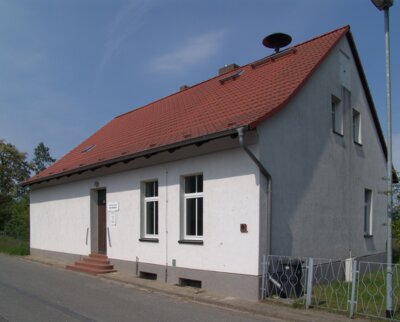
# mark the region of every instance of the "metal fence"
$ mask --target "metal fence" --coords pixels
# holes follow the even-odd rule
[[[353,258],[341,260],[279,256],[270,255],[264,257],[262,267],[263,271],[262,276],[261,295],[262,299],[278,299],[284,302],[307,308],[316,308],[339,311],[346,313],[351,317],[358,315],[379,318],[386,318],[386,264],[362,261],[358,261]],[[400,321],[400,265],[392,265],[393,288],[392,293],[394,314],[389,320]]]

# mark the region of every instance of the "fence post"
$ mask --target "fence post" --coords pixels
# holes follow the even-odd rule
[[[352,284],[351,289],[350,310],[350,318],[353,318],[354,314],[354,306],[356,303],[355,299],[356,289],[356,281],[357,265],[357,261],[353,259],[352,259],[351,263],[352,281],[351,279]]]
[[[311,306],[312,290],[313,272],[313,258],[308,258],[307,263],[307,282],[306,301],[306,309],[307,309]]]
[[[264,253],[263,257],[262,266],[262,277],[261,294],[261,299],[264,300],[265,298],[265,270],[266,260],[266,256]]]

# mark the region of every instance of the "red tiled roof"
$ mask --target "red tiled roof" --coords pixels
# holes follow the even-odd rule
[[[255,127],[261,122],[281,109],[292,98],[341,38],[349,32],[350,27],[346,26],[293,47],[280,57],[263,61],[257,66],[250,64],[240,67],[233,72],[218,76],[129,112],[115,118],[48,168],[28,180],[25,184],[38,182],[51,177],[56,177],[110,160],[165,146],[243,126]],[[226,76],[235,75],[238,71],[242,71],[238,77],[221,82]],[[82,154],[83,149],[93,146],[90,151]]]

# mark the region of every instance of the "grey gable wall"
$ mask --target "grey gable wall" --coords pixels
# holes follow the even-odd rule
[[[271,254],[333,258],[348,258],[350,250],[354,257],[385,252],[386,230],[386,198],[384,194],[386,184],[383,179],[386,174],[385,158],[378,137],[347,39],[343,38],[295,97],[284,109],[258,126],[260,159],[271,174],[272,180]],[[344,112],[344,137],[340,136],[332,132],[331,107],[331,94],[343,100],[342,88],[343,80],[340,70],[340,49],[350,58],[350,77],[347,73],[348,86],[351,93],[351,107]],[[373,237],[364,237],[364,188],[373,190]],[[355,108],[361,113],[362,123],[362,147],[353,142],[351,108]]]

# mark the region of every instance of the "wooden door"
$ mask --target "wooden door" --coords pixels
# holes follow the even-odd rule
[[[98,252],[101,254],[106,254],[107,252],[107,240],[106,233],[107,235],[106,228],[107,230],[106,223],[106,191],[107,190],[103,189],[102,190],[98,190]]]

